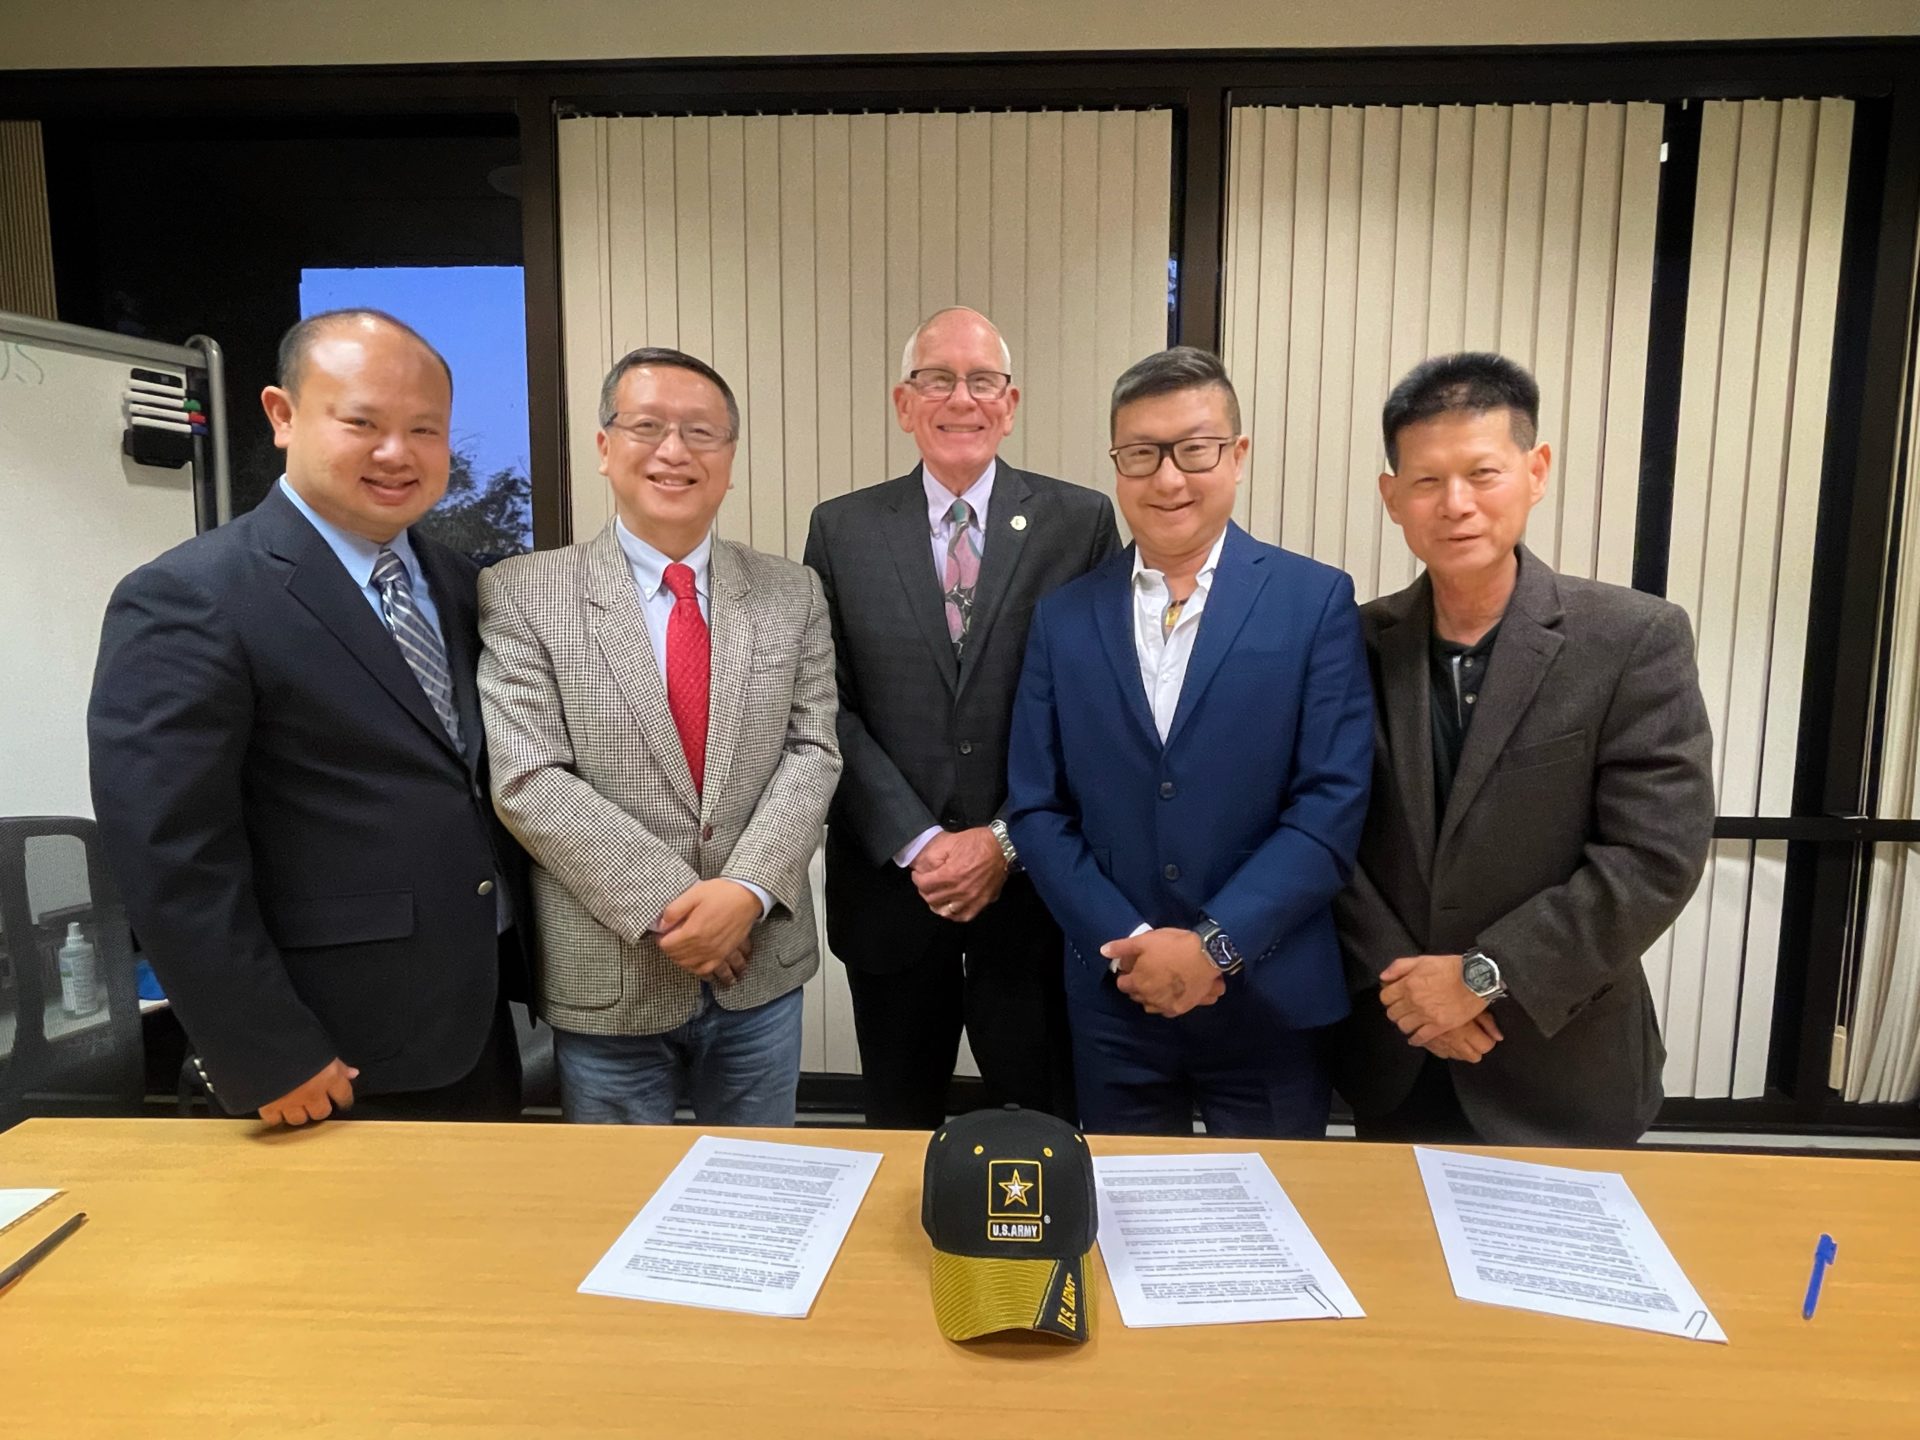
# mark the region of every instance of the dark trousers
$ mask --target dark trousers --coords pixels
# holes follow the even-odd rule
[[[1451,1076],[1448,1062],[1428,1053],[1408,1095],[1390,1110],[1372,1117],[1355,1114],[1356,1138],[1365,1141],[1431,1144],[1468,1144],[1481,1142],[1461,1107]]]
[[[968,925],[942,922],[931,944],[906,968],[878,974],[847,966],[869,1126],[932,1131],[948,1118],[949,1089],[963,1027],[980,1070],[988,1107],[1015,1104],[1073,1120],[1075,1113],[1071,1052],[1061,980],[1060,934],[1038,906],[994,904]]]
[[[1320,1055],[1319,1031],[1288,1029],[1245,988],[1241,977],[1229,977],[1227,994],[1212,1006],[1199,1007],[1175,1018],[1149,1015],[1108,980],[1078,976],[1069,997],[1082,1128],[1090,1133],[1191,1135],[1196,1109],[1210,1136],[1254,1138],[1323,1138],[1331,1106],[1331,1085]]]

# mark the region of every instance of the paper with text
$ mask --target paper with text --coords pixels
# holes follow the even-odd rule
[[[1099,1246],[1124,1324],[1132,1328],[1280,1320],[1358,1318],[1365,1314],[1261,1156],[1248,1154],[1100,1156],[1094,1158],[1099,1208]]]
[[[790,1318],[806,1317],[845,1238],[882,1158],[879,1154],[702,1135],[580,1287],[580,1292]]]
[[[1416,1147],[1415,1154],[1457,1296],[1463,1299],[1726,1344],[1725,1334],[1675,1260],[1620,1173],[1579,1170]]]

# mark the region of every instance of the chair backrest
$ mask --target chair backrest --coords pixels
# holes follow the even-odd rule
[[[0,818],[0,1128],[24,1115],[134,1113],[143,1101],[144,1064],[132,940],[123,909],[101,857],[94,821],[76,817]],[[92,964],[71,965],[63,977],[61,951],[74,927],[93,952]]]

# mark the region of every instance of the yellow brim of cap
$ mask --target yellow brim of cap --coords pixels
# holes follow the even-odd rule
[[[1033,1330],[1078,1342],[1090,1338],[1093,1306],[1089,1280],[1093,1271],[1086,1255],[1073,1260],[1018,1260],[956,1256],[935,1250],[932,1257],[932,1290],[936,1323],[945,1338],[959,1342],[1006,1330]]]

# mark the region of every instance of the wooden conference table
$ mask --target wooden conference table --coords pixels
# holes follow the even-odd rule
[[[809,1320],[767,1319],[577,1295],[578,1284],[700,1132],[691,1129],[351,1124],[272,1134],[247,1121],[29,1121],[0,1137],[0,1186],[61,1186],[71,1192],[0,1237],[0,1259],[11,1260],[78,1207],[92,1220],[0,1300],[0,1434],[51,1437],[399,1436],[954,1437],[976,1440],[1202,1436],[1920,1436],[1920,1163],[1665,1153],[1510,1151],[1516,1157],[1621,1170],[1732,1340],[1726,1347],[1460,1302],[1454,1299],[1410,1150],[1359,1145],[1095,1139],[1096,1153],[1259,1149],[1369,1313],[1363,1321],[1125,1330],[1100,1273],[1094,1339],[1069,1348],[1035,1336],[952,1346],[933,1328],[918,1202],[923,1136],[892,1131],[751,1132],[766,1138],[884,1150],[887,1156]],[[1815,1321],[1799,1318],[1814,1240],[1827,1229],[1840,1245]]]

